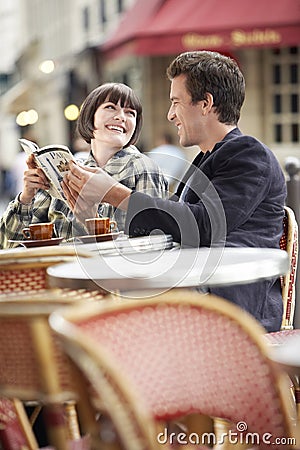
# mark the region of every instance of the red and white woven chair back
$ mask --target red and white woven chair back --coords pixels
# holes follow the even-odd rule
[[[89,252],[83,251],[71,246],[51,246],[49,247],[37,247],[28,249],[18,248],[2,250],[0,256],[0,294],[5,293],[31,291],[39,291],[47,288],[47,268],[52,265],[64,262],[72,261],[79,256],[88,257],[93,255]]]
[[[21,292],[35,290],[42,290],[46,288],[46,268],[42,267],[40,268],[36,268],[22,269],[0,270],[0,293]]]
[[[293,211],[290,207],[285,207],[285,213],[283,225],[283,234],[280,241],[280,248],[287,251],[290,258],[291,264],[289,272],[281,278],[282,284],[282,289],[283,305],[284,309],[281,329],[284,330],[293,328],[293,322],[295,306],[295,290],[298,256],[298,225]]]
[[[92,338],[94,348],[98,345],[105,349],[115,361],[122,375],[127,378],[153,415],[157,420],[166,420],[197,412],[211,416],[225,418],[235,423],[245,422],[248,431],[258,433],[261,437],[265,433],[271,433],[273,438],[287,435],[286,410],[278,390],[278,380],[266,356],[264,343],[262,337],[264,332],[253,318],[227,302],[212,296],[201,296],[193,292],[184,293],[180,290],[163,295],[152,301],[131,302],[130,306],[123,305],[111,310],[95,310],[90,316],[80,313],[73,322],[86,339]]]
[[[51,333],[50,329],[47,330],[49,310],[47,313],[42,313],[43,306],[38,306],[41,315],[34,314],[30,317],[28,314],[22,317],[22,313],[17,311],[20,307],[17,301],[10,304],[11,309],[16,308],[15,317],[11,314],[6,313],[7,309],[4,301],[0,303],[0,395],[6,397],[17,397],[23,400],[33,400],[48,401],[47,383],[42,376],[44,369],[38,359],[37,348],[37,337],[33,332],[36,323],[43,324],[46,334]],[[49,365],[56,374],[62,391],[66,392],[66,398],[73,398],[71,393],[74,389],[67,359],[50,334],[51,344],[51,349],[46,344],[46,340],[44,351],[47,357]],[[28,299],[25,306],[34,309]],[[42,341],[43,337],[41,334],[40,338]]]

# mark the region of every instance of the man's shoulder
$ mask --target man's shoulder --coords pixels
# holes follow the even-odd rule
[[[206,158],[200,163],[200,167],[204,169],[205,165],[210,173],[216,173],[216,171],[222,171],[226,170],[227,173],[238,170],[242,173],[248,172],[256,173],[257,177],[261,176],[267,178],[284,178],[282,169],[278,160],[275,155],[264,143],[252,136],[242,134],[225,140],[211,152],[210,156]]]
[[[225,144],[232,145],[242,145],[240,144],[246,145],[250,145],[260,147],[266,147],[259,139],[251,135],[241,133],[239,134],[234,134],[228,139],[224,141]]]
[[[231,153],[237,157],[239,156],[244,157],[248,154],[252,159],[259,155],[259,157],[270,159],[276,159],[274,154],[269,147],[257,138],[251,135],[243,134],[237,134],[223,141],[217,149],[218,150],[222,149],[222,152],[216,152],[219,156]]]

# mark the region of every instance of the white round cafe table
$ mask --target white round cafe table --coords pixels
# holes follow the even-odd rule
[[[75,289],[102,289],[106,291],[126,291],[163,289],[202,286],[207,287],[243,284],[279,276],[286,273],[289,268],[289,259],[287,253],[282,250],[262,248],[201,248],[199,249],[180,249],[145,252],[136,252],[132,254],[121,254],[114,256],[105,256],[98,254],[90,258],[78,258],[76,262],[56,265],[47,269],[49,287],[63,287]]]
[[[300,329],[295,329],[290,331],[289,331],[287,336],[286,336],[281,344],[273,345],[270,349],[270,355],[271,359],[281,366],[289,373],[292,375],[298,375],[300,378]]]

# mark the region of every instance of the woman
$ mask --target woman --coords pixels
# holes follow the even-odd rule
[[[157,197],[165,197],[167,193],[167,182],[158,166],[146,156],[140,153],[134,145],[139,137],[142,125],[142,107],[140,101],[130,87],[120,83],[106,83],[93,90],[87,97],[82,107],[78,121],[78,131],[81,136],[92,147],[89,156],[84,165],[91,167],[100,167],[117,181],[135,191],[141,191]],[[74,216],[68,203],[52,197],[48,193],[49,184],[44,172],[36,166],[33,155],[27,161],[28,169],[24,174],[23,190],[14,200],[10,202],[0,222],[0,248],[6,248],[16,246],[7,240],[23,240],[22,229],[32,223],[54,221],[57,235],[67,238],[86,234],[83,219],[79,220]],[[98,208],[98,215],[113,218],[117,221],[119,231],[124,229],[125,212],[106,204],[100,204]]]

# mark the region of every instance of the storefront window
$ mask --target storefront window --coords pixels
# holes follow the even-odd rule
[[[85,31],[88,31],[89,27],[89,21],[90,23],[89,18],[90,20],[89,12],[89,8],[87,7],[86,6],[83,10],[83,27]]]
[[[292,124],[291,127],[291,141],[296,143],[299,142],[299,124]]]
[[[299,47],[291,47],[289,48],[271,49],[266,52],[266,82],[265,86],[267,115],[267,125],[266,129],[267,133],[267,138],[270,144],[286,144],[289,146],[299,144],[300,114],[300,81],[299,77],[300,69]]]
[[[124,9],[124,7],[123,0],[118,0],[117,3],[117,9],[118,13],[122,13]]]
[[[275,141],[279,143],[282,142],[282,125],[280,124],[276,124],[275,123],[274,128]]]
[[[296,64],[291,64],[290,67],[290,82],[293,84],[297,84],[298,82],[298,65]]]
[[[280,84],[281,80],[281,67],[279,65],[275,64],[273,67],[273,80],[274,84]]]
[[[100,10],[100,21],[103,25],[104,24],[107,22],[106,5],[105,0],[100,0],[99,8]]]
[[[274,101],[274,112],[277,114],[281,113],[282,108],[281,107],[281,96],[280,94],[276,94],[273,99]]]
[[[290,101],[291,101],[290,106],[291,112],[294,113],[298,113],[299,111],[299,95],[297,94],[291,94]]]

